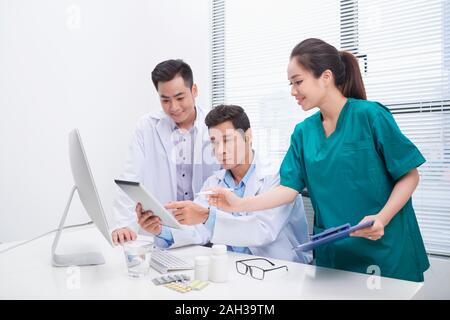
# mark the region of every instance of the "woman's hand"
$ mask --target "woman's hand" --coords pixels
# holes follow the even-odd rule
[[[209,216],[209,209],[201,206],[197,204],[192,201],[177,201],[175,202],[171,202],[165,205],[165,208],[174,210],[172,213],[177,220],[182,224],[189,225],[193,225],[205,223]]]
[[[374,224],[370,227],[358,230],[350,234],[350,236],[367,238],[367,239],[375,241],[380,239],[384,234],[384,229],[387,224],[383,220],[380,215],[371,215],[363,218],[359,224],[361,224],[368,221],[374,221]]]
[[[213,193],[208,195],[208,201],[210,206],[214,206],[222,210],[229,212],[239,212],[244,211],[243,208],[244,200],[236,195],[231,190],[224,188],[210,188],[205,191],[210,191]]]

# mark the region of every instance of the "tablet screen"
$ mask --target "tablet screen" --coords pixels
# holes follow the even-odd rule
[[[169,227],[178,229],[182,227],[180,224],[168,210],[164,208],[164,207],[143,185],[138,182],[121,180],[115,180],[115,182],[133,201],[135,205],[139,202],[142,205],[143,211],[151,211],[157,216],[161,218],[161,224]]]

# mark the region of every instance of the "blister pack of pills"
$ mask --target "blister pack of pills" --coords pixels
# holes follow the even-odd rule
[[[190,291],[193,289],[188,285],[184,283],[172,282],[171,283],[165,284],[164,287],[168,288],[181,293],[185,293]]]
[[[163,285],[176,282],[185,282],[190,280],[190,278],[188,275],[184,274],[179,274],[175,275],[166,275],[152,279],[152,282],[156,285]]]
[[[189,287],[190,287],[194,290],[201,290],[206,287],[209,283],[208,281],[196,280],[194,280],[189,283]]]
[[[182,293],[185,293],[194,290],[198,291],[201,290],[206,287],[209,283],[208,281],[194,280],[195,281],[187,282],[172,282],[164,285],[164,287],[168,288],[175,291]]]

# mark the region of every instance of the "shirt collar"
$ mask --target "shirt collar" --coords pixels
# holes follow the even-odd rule
[[[199,117],[197,107],[193,107],[195,108],[196,115],[193,126],[187,131],[190,133],[192,133],[194,129],[197,125],[199,120]],[[176,123],[175,123],[171,117],[168,117],[168,120],[170,124],[170,126],[173,132],[180,129]]]
[[[255,159],[255,154],[253,151],[253,158],[252,163],[250,166],[248,170],[240,182],[238,186],[235,185],[235,182],[230,170],[226,170],[224,177],[224,182],[230,187],[239,187],[239,188],[247,185],[249,179],[250,179],[256,168]]]

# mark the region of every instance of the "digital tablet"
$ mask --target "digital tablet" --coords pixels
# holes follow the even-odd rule
[[[143,185],[138,182],[130,181],[118,180],[114,180],[117,185],[133,200],[135,204],[141,203],[143,211],[151,211],[157,216],[161,218],[161,224],[172,228],[179,229],[181,228],[181,225],[175,218],[150,192],[145,189]]]

